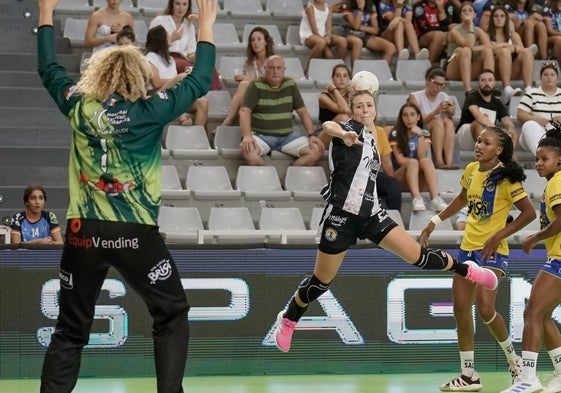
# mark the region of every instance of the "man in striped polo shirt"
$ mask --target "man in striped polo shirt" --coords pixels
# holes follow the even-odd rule
[[[322,156],[324,148],[320,139],[314,135],[313,123],[297,86],[294,80],[284,76],[286,67],[282,56],[272,55],[265,62],[265,76],[254,80],[250,82],[245,93],[239,114],[239,120],[242,133],[241,151],[245,162],[249,165],[265,165],[262,155],[268,155],[273,149],[298,158],[292,164],[298,166],[311,166],[316,165]],[[297,112],[306,131],[306,135],[302,135],[301,131],[293,129],[292,114],[293,110]]]

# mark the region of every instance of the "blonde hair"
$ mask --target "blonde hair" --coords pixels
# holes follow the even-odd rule
[[[116,93],[122,96],[126,100],[130,102],[134,102],[140,98],[147,99],[147,82],[151,76],[151,68],[148,62],[136,46],[116,46],[107,48],[100,51],[90,58],[88,65],[77,85],[79,94],[91,96],[98,101],[103,102],[107,100],[112,94]]]

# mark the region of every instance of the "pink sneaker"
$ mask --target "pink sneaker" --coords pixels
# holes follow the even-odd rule
[[[291,345],[292,335],[297,324],[298,323],[283,317],[284,310],[278,313],[277,320],[277,326],[274,334],[276,346],[278,347],[278,349],[284,352],[289,352]]]
[[[483,268],[473,261],[466,261],[463,263],[468,265],[468,272],[465,278],[471,282],[479,284],[490,290],[495,290],[498,285],[498,279],[494,272],[488,269]]]

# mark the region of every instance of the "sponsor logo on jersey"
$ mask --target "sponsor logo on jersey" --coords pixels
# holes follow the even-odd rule
[[[73,289],[73,277],[72,273],[69,273],[61,269],[60,271],[59,269],[59,274],[60,284],[62,288],[69,289]]]
[[[160,261],[153,267],[151,269],[147,276],[150,280],[150,284],[154,284],[158,281],[165,281],[171,276],[172,272],[172,267],[169,259],[164,259]]]
[[[139,249],[139,238],[128,238],[120,237],[116,239],[103,239],[99,237],[77,236],[73,234],[70,234],[67,239],[67,243],[72,246],[79,248],[83,248],[88,249],[94,247],[94,248],[113,249]]]

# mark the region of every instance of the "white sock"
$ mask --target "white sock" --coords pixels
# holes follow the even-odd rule
[[[505,341],[501,342],[499,342],[499,344],[505,354],[507,361],[509,364],[513,362],[514,358],[516,357],[516,353],[514,348],[510,337],[508,337]]]
[[[469,377],[473,376],[474,370],[474,351],[460,351],[461,371],[462,375]]]
[[[561,347],[559,347],[547,352],[549,355],[553,364],[556,376],[557,375],[561,375]]]
[[[522,350],[522,362],[523,366],[522,371],[522,381],[528,381],[532,379],[536,378],[536,373],[538,353],[536,352],[526,351]]]

